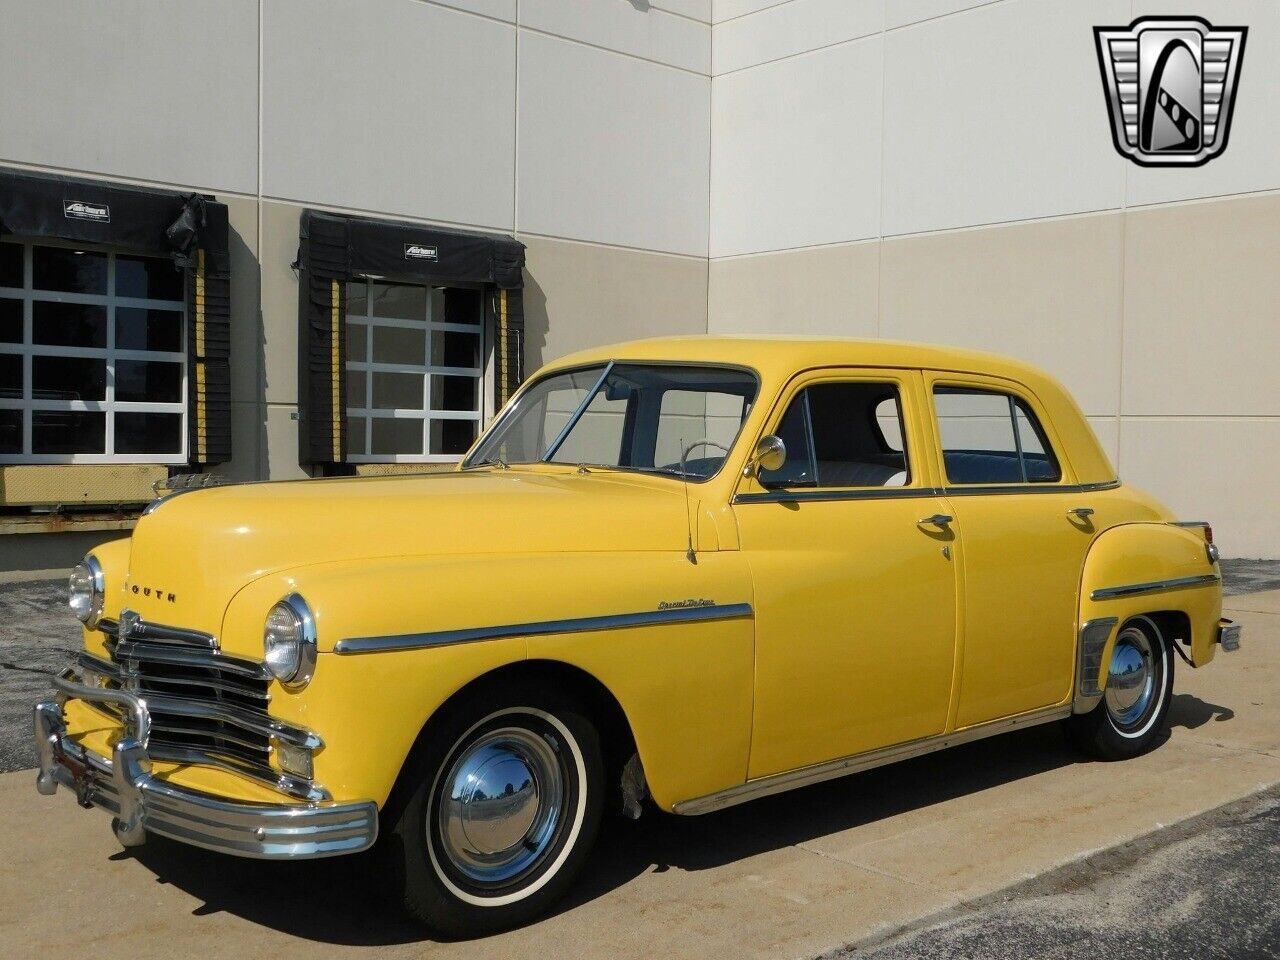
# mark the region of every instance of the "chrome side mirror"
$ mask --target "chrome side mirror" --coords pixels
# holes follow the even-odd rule
[[[784,441],[776,435],[766,435],[759,440],[753,453],[744,470],[744,476],[752,476],[761,471],[777,471],[786,463],[786,449]]]

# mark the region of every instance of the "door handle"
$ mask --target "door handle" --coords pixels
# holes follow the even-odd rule
[[[917,521],[918,525],[933,525],[943,527],[950,525],[953,521],[953,516],[938,513],[931,516],[922,518]]]
[[[1094,514],[1094,509],[1089,507],[1076,507],[1067,511],[1067,516],[1082,519],[1086,519]]]

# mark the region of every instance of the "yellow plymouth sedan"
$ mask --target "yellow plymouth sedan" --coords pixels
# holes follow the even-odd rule
[[[122,843],[141,844],[148,832],[235,855],[265,858],[324,857],[378,846],[413,915],[448,935],[476,934],[522,922],[546,910],[581,869],[606,810],[637,816],[646,806],[690,816],[1028,725],[1062,721],[1080,747],[1106,760],[1132,757],[1160,742],[1178,659],[1198,668],[1239,642],[1239,627],[1221,618],[1220,573],[1208,523],[1186,522],[1118,479],[1080,410],[1054,380],[1015,360],[946,348],[873,341],[691,337],[630,343],[571,355],[532,376],[453,473],[239,485],[194,490],[155,502],[129,537],[97,548],[72,574],[69,606],[84,624],[84,649],[34,711],[42,794],[66,785],[82,803],[109,810]]]

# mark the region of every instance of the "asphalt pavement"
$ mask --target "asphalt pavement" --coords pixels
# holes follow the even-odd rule
[[[1199,960],[1280,957],[1280,790],[1271,789],[1041,876],[976,903],[967,904],[871,948],[838,950],[824,955],[823,960],[1008,960],[1027,957],[1042,960],[1096,960],[1118,956],[1128,960]]]

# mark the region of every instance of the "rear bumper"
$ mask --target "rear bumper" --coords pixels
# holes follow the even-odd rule
[[[133,714],[133,726],[114,747],[110,760],[86,749],[68,737],[60,700],[50,699],[35,704],[34,724],[39,763],[37,790],[51,796],[60,784],[74,791],[81,806],[97,806],[114,814],[113,827],[120,842],[129,847],[143,843],[148,832],[207,849],[249,858],[270,859],[325,857],[357,852],[369,848],[376,839],[378,822],[377,806],[370,800],[351,803],[269,804],[232,802],[207,794],[174,786],[151,776],[146,737],[149,722],[144,701],[126,692],[87,687],[62,681],[57,684],[65,696],[93,702],[116,701]]]

